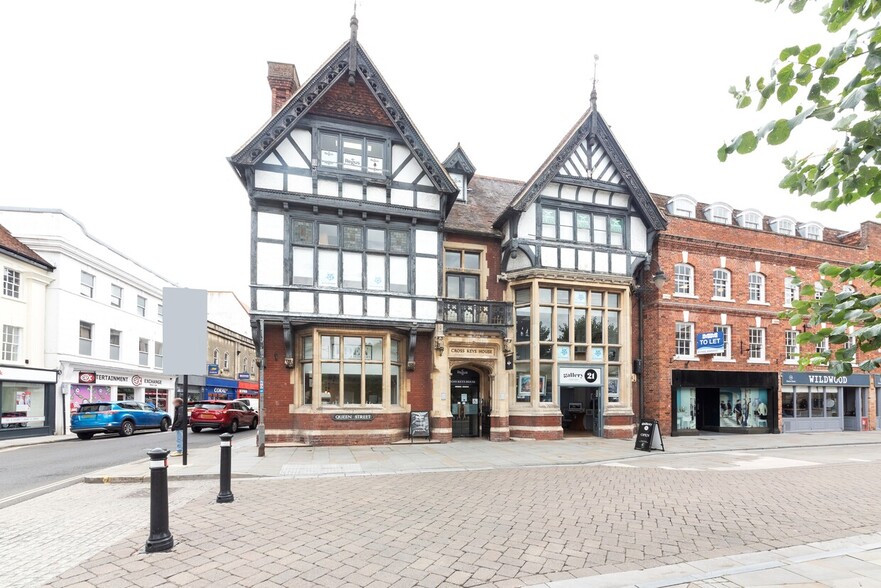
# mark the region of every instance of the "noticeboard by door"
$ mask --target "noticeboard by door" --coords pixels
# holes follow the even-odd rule
[[[410,413],[410,418],[409,433],[411,444],[414,437],[420,437],[427,438],[430,442],[430,423],[428,411],[415,411]]]
[[[665,451],[661,435],[659,424],[657,420],[640,420],[636,435],[635,445],[634,449],[649,452],[653,450],[658,450]]]

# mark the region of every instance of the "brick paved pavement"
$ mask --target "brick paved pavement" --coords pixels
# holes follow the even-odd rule
[[[192,480],[171,494],[174,501],[190,503],[176,510],[171,528],[177,543],[171,553],[142,554],[149,526],[115,529],[105,521],[90,536],[62,525],[73,551],[84,541],[101,551],[83,562],[63,554],[45,563],[61,573],[48,583],[52,586],[258,585],[263,586],[516,586],[543,583],[768,550],[881,531],[881,501],[877,500],[881,469],[869,462],[766,470],[732,471],[699,471],[579,466],[353,477],[235,480],[235,503],[215,504],[217,489]],[[41,558],[37,542],[20,541],[16,531],[28,517],[43,518],[43,511],[34,513],[36,500],[57,501],[72,491],[84,493],[70,500],[71,509],[93,489],[100,494],[87,502],[104,507],[114,501],[126,503],[132,512],[147,513],[148,496],[134,485],[74,487],[2,510],[4,521],[14,521],[0,536],[6,558],[0,561],[0,575],[9,572],[9,556],[24,573]],[[37,586],[46,576],[32,575]]]

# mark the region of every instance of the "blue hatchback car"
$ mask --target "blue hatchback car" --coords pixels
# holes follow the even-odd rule
[[[76,433],[80,440],[90,440],[95,433],[117,433],[123,437],[132,435],[137,429],[158,429],[165,432],[171,427],[171,417],[167,412],[157,409],[154,405],[135,401],[119,401],[117,402],[95,402],[82,404],[77,411],[71,418],[71,432]]]

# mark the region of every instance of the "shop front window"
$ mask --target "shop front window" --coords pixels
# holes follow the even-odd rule
[[[0,428],[5,429],[31,428],[47,426],[45,408],[45,385],[20,382],[1,382],[0,387]]]
[[[312,335],[303,337],[301,364],[303,377],[304,404],[309,405],[313,403],[313,365],[317,362],[320,367],[320,401],[323,406],[382,406],[386,397],[390,405],[400,404],[400,341],[392,338],[351,335],[321,335],[318,357],[313,352]],[[384,394],[386,370],[389,374],[389,392]]]

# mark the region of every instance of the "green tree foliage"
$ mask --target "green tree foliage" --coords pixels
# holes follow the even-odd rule
[[[747,76],[743,88],[730,88],[738,109],[754,105],[761,111],[769,101],[795,105],[792,117],[772,120],[757,130],[745,132],[718,150],[718,157],[723,162],[733,153],[747,154],[755,150],[761,141],[776,145],[786,142],[795,128],[810,119],[825,122],[841,139],[822,153],[784,158],[787,173],[779,185],[793,193],[815,197],[812,206],[820,210],[834,210],[868,197],[875,205],[881,202],[881,0],[832,0],[819,11],[823,23],[839,42],[826,49],[818,43],[784,48],[768,75],[753,81]],[[793,274],[801,289],[801,298],[793,303],[793,309],[781,315],[794,326],[808,325],[811,329],[799,335],[800,344],[819,343],[827,339],[836,348],[802,356],[801,364],[827,365],[837,375],[850,374],[856,348],[866,353],[881,348],[881,293],[881,261],[868,261],[845,268],[823,263],[819,269],[824,292],[817,298],[813,280],[804,284]],[[793,13],[800,13],[808,4],[820,6],[815,0],[757,0],[764,3],[786,4]],[[881,358],[875,353],[858,366],[868,371],[881,365]],[[835,284],[853,283],[857,292],[835,291]],[[852,326],[857,347],[845,347]]]

